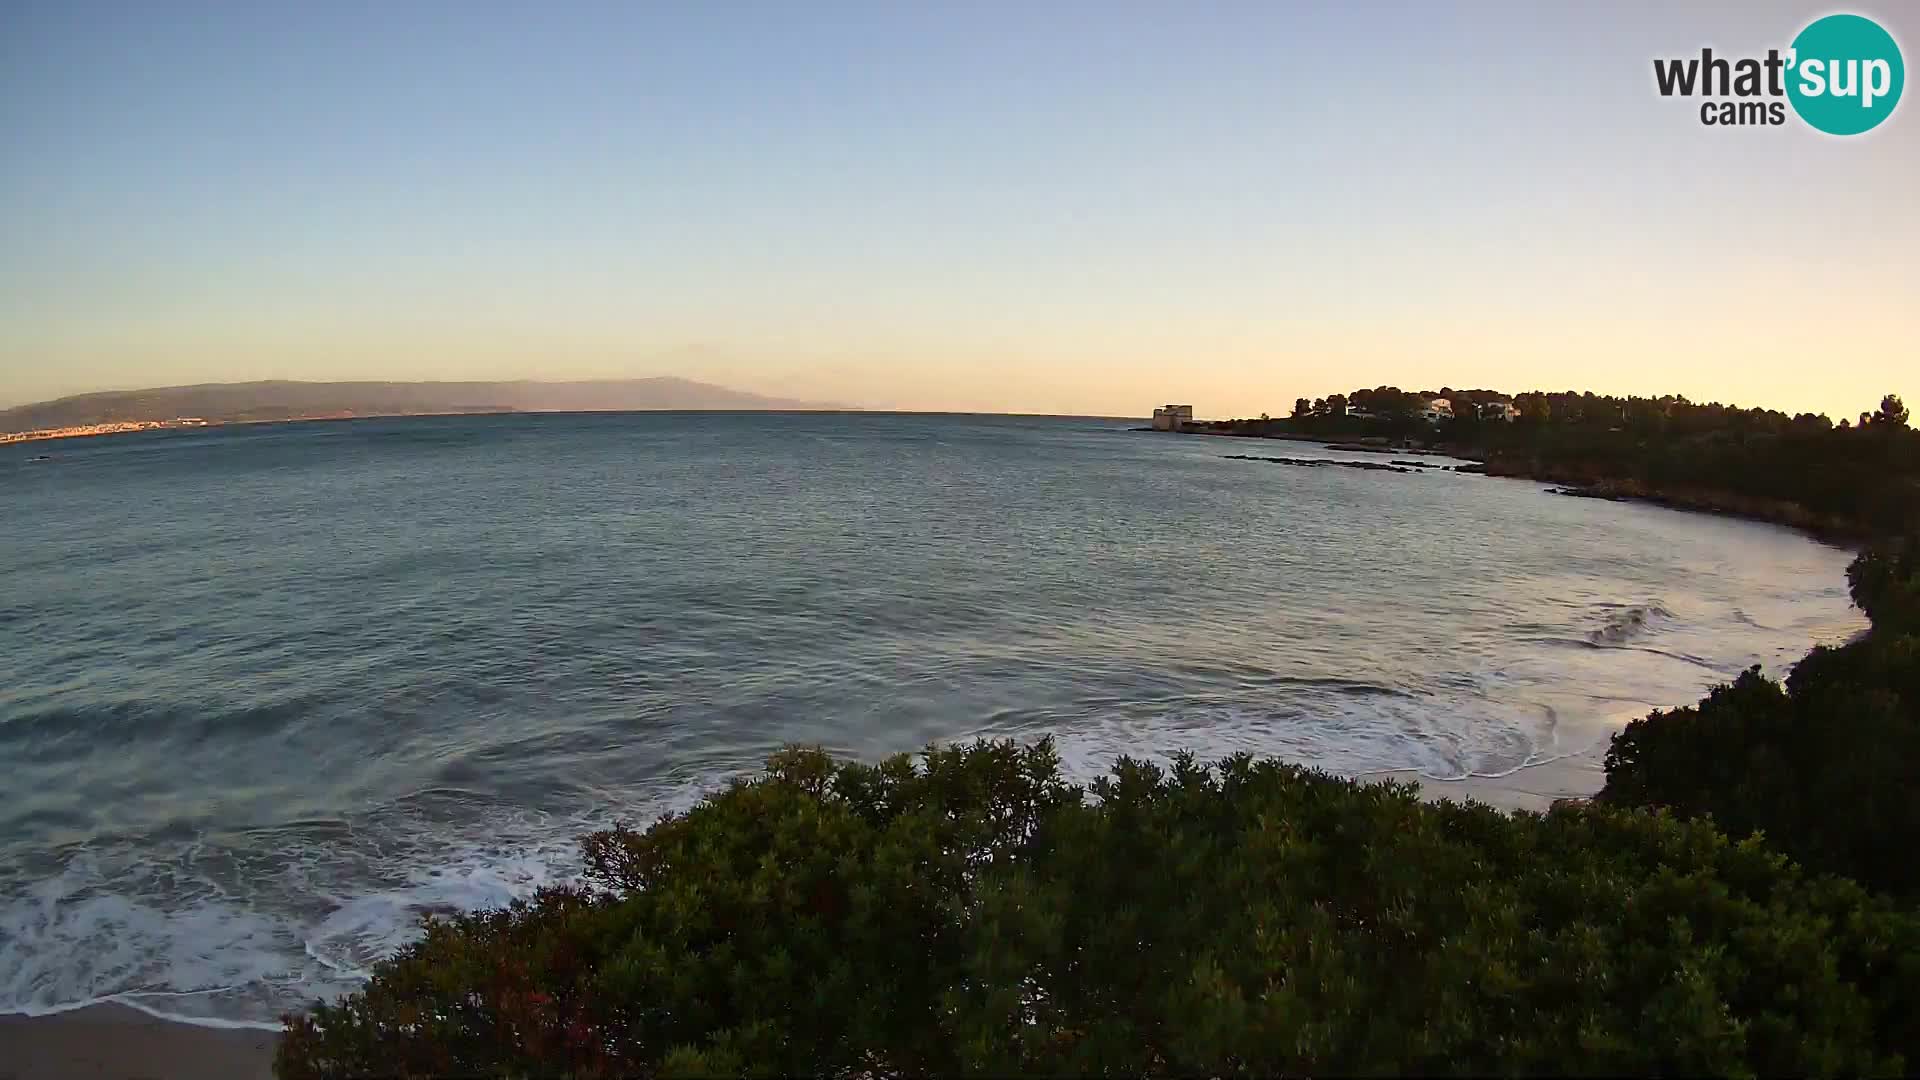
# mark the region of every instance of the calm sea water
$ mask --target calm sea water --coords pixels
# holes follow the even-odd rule
[[[1403,475],[1225,460],[1234,452],[1351,458],[1313,446],[1131,433],[1123,421],[960,417],[645,414],[404,419],[159,433],[0,448],[0,1011],[43,1011],[108,997],[200,1022],[254,1022],[356,985],[369,962],[406,940],[420,912],[499,904],[572,872],[578,832],[684,805],[789,740],[869,757],[962,737],[1055,735],[1076,774],[1097,773],[1119,753],[1257,751],[1350,774],[1409,766],[1438,777],[1505,772],[1592,746],[1628,717],[1685,700],[1755,662],[1778,670],[1816,641],[1839,640],[1864,625],[1844,598],[1844,553],[1769,526],[1543,494],[1543,485],[1449,473]]]

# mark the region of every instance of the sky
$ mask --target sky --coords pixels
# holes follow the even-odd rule
[[[1098,2],[800,3],[214,2],[0,0],[0,406],[101,389],[260,379],[567,379],[677,375],[772,394],[902,409],[1144,415],[1161,402],[1191,402],[1200,416],[1252,415],[1355,386],[1539,388],[1689,397],[1851,417],[1891,392],[1920,393],[1920,99],[1863,137],[1826,137],[1804,126],[1704,128],[1695,102],[1658,96],[1652,59],[1783,49],[1827,4]],[[1885,1],[1849,10],[1878,19],[1916,59],[1920,5]]]

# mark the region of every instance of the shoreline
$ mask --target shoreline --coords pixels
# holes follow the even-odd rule
[[[875,409],[848,406],[816,409],[684,408],[596,409],[500,409],[418,412],[321,414],[253,419],[211,420],[196,425],[167,422],[127,421],[149,426],[108,431],[66,431],[54,435],[35,432],[0,432],[0,447],[100,437],[108,435],[148,433],[154,431],[200,430],[228,427],[423,418],[519,416],[579,416],[657,414],[922,416],[1125,421],[1133,418],[1061,413],[1000,413]]]
[[[1817,542],[1850,551],[1862,551],[1871,541],[1874,532],[1862,524],[1817,515],[1794,503],[1775,499],[1762,499],[1721,492],[1690,489],[1653,489],[1629,480],[1560,479],[1550,474],[1516,470],[1508,463],[1494,462],[1483,472],[1490,477],[1519,479],[1559,486],[1549,488],[1548,494],[1605,501],[1657,506],[1676,511],[1768,524],[1793,530]]]
[[[0,1078],[7,1080],[100,1080],[104,1078],[150,1080],[270,1080],[280,1032],[254,1028],[220,1028],[162,1019],[126,1005],[108,1002],[44,1015],[0,1014]]]
[[[1515,456],[1503,456],[1480,448],[1428,443],[1424,448],[1371,446],[1327,436],[1302,433],[1187,429],[1167,433],[1230,438],[1320,443],[1324,449],[1360,453],[1424,455],[1454,459],[1472,464],[1448,470],[1497,478],[1522,480],[1554,486],[1549,494],[1662,507],[1671,510],[1761,523],[1792,529],[1818,542],[1849,551],[1863,550],[1875,532],[1860,522],[1819,515],[1787,500],[1749,496],[1715,490],[1687,488],[1651,488],[1631,478],[1599,477],[1578,469],[1529,467]]]
[[[277,1029],[217,1027],[158,1017],[124,1004],[108,1001],[41,1015],[3,1014],[0,1023],[0,1080],[94,1080],[101,1077],[136,1077],[140,1080],[269,1080],[280,1033]],[[1605,740],[1585,750],[1518,767],[1500,775],[1437,779],[1408,768],[1360,774],[1352,778],[1363,783],[1391,780],[1414,783],[1427,801],[1479,802],[1505,814],[1517,811],[1545,812],[1561,801],[1583,801],[1597,793],[1604,782]]]
[[[1544,813],[1562,801],[1582,802],[1596,796],[1605,783],[1604,760],[1611,736],[1584,750],[1516,768],[1503,774],[1489,776],[1471,775],[1455,779],[1435,779],[1410,768],[1360,774],[1354,778],[1362,782],[1392,780],[1416,783],[1423,798],[1432,801],[1480,802],[1504,813],[1523,811]]]

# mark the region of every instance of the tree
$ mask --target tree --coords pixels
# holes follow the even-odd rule
[[[1909,412],[1898,395],[1888,394],[1883,398],[1877,411],[1873,414],[1872,423],[1877,427],[1885,425],[1892,428],[1905,429],[1909,426]]]
[[[1309,399],[1302,397],[1296,399],[1293,408],[1293,418],[1302,418],[1309,415],[1313,412],[1313,406]]]

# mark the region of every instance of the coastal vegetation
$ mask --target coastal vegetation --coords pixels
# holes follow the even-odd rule
[[[1482,805],[1424,802],[1411,784],[1363,784],[1241,754],[1209,768],[1183,756],[1166,768],[1125,759],[1087,789],[1064,782],[1050,742],[981,743],[863,765],[793,748],[684,815],[586,837],[586,881],[506,909],[431,922],[424,939],[381,964],[364,991],[289,1020],[276,1065],[281,1080],[362,1075],[626,1075],[1016,1073],[1636,1073],[1741,1075],[1899,1072],[1920,1059],[1920,922],[1908,908],[1840,877],[1808,875],[1757,838],[1734,840],[1707,821],[1588,805],[1506,816]]]
[[[1874,410],[1836,423],[1823,415],[1689,402],[1685,397],[1619,397],[1574,392],[1506,395],[1496,391],[1443,389],[1419,394],[1380,386],[1317,400],[1298,399],[1292,417],[1198,423],[1189,430],[1212,434],[1349,440],[1372,439],[1390,444],[1430,446],[1482,461],[1489,474],[1524,477],[1573,486],[1578,493],[1656,501],[1683,508],[1741,515],[1798,527],[1829,538],[1858,541],[1903,534],[1920,518],[1920,439],[1899,396],[1887,395]],[[1431,408],[1436,399],[1446,401],[1445,412]]]

